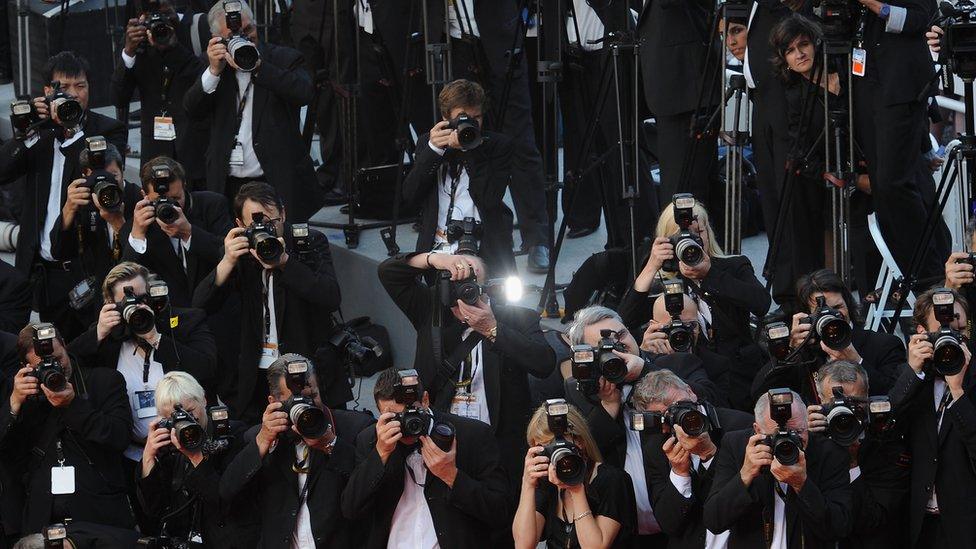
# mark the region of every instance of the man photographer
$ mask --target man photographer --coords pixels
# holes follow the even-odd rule
[[[128,443],[132,422],[126,398],[124,381],[120,373],[104,368],[81,370],[68,356],[62,337],[52,324],[41,323],[26,326],[18,335],[17,349],[22,365],[0,406],[0,452],[5,467],[23,474],[25,493],[20,493],[18,484],[5,489],[5,498],[22,496],[23,532],[37,532],[47,525],[68,519],[132,528],[134,523],[126,496],[121,454]]]
[[[255,180],[268,181],[292,209],[292,218],[303,223],[320,208],[321,198],[310,156],[299,131],[299,110],[309,102],[313,93],[312,82],[304,68],[301,53],[286,47],[258,42],[258,33],[250,7],[242,0],[230,0],[215,3],[207,16],[213,36],[207,47],[208,66],[185,94],[184,105],[191,119],[203,120],[213,116],[206,165],[207,189],[233,198],[244,183]]]
[[[183,164],[164,155],[144,162],[140,174],[145,197],[135,205],[129,236],[123,250],[123,259],[140,263],[167,282],[171,304],[178,307],[190,307],[195,288],[214,268],[222,256],[223,237],[232,226],[228,214],[227,200],[219,194],[208,191],[190,191]]]
[[[355,438],[373,422],[368,415],[358,412],[328,409],[321,401],[312,363],[300,354],[285,354],[273,362],[267,370],[266,383],[270,393],[261,424],[248,430],[243,436],[246,445],[227,467],[221,479],[220,496],[231,506],[253,507],[260,516],[260,546],[270,546],[280,543],[293,547],[357,547],[364,538],[356,522],[342,521],[339,499],[355,466]]]
[[[474,233],[467,237],[481,243],[475,250],[485,261],[492,276],[502,276],[516,273],[512,236],[513,214],[503,201],[512,176],[511,170],[512,142],[507,136],[482,129],[485,93],[479,84],[466,80],[456,80],[444,86],[437,98],[442,118],[427,134],[420,136],[413,167],[404,181],[403,194],[404,200],[422,205],[423,211],[416,249],[419,253],[438,249],[455,254],[466,230]],[[466,227],[468,219],[473,220],[471,227]]]
[[[728,547],[766,547],[784,549],[788,547],[833,548],[851,529],[852,499],[848,471],[848,455],[841,447],[817,435],[810,436],[807,429],[807,410],[799,394],[786,389],[773,389],[758,398],[753,429],[737,431],[724,435],[715,463],[711,491],[704,505],[704,526],[711,532],[730,531]]]
[[[911,458],[902,435],[895,427],[887,397],[868,398],[869,379],[863,367],[846,361],[839,360],[826,363],[818,372],[818,389],[822,405],[808,405],[809,432],[824,434],[848,450],[851,485],[853,493],[852,531],[850,536],[841,542],[840,547],[846,549],[873,547],[882,548],[902,546],[907,532],[905,520]]]
[[[647,373],[634,388],[633,404],[636,414],[642,414],[641,448],[650,499],[655,512],[654,516],[661,529],[668,537],[668,547],[674,549],[682,548],[721,547],[728,534],[723,532],[713,533],[705,529],[702,516],[704,503],[709,493],[714,473],[714,459],[725,433],[749,428],[752,420],[748,414],[736,410],[712,407],[709,403],[701,401],[684,381],[667,369]]]
[[[85,145],[85,136],[102,135],[119,150],[125,150],[125,130],[122,123],[88,110],[89,92],[89,69],[87,61],[73,52],[61,52],[50,58],[43,68],[44,95],[19,106],[24,112],[12,115],[12,124],[17,130],[16,138],[6,142],[0,149],[0,185],[6,185],[26,176],[26,188],[33,191],[23,193],[21,224],[16,250],[16,267],[34,280],[34,309],[38,311],[42,320],[55,322],[69,339],[82,331],[85,325],[75,320],[67,296],[75,284],[69,264],[53,255],[50,237],[64,205],[68,183],[80,176],[79,153]]]
[[[257,533],[247,512],[251,507],[226,505],[220,498],[220,475],[229,461],[243,445],[242,440],[245,425],[230,421],[226,406],[208,407],[203,387],[187,372],[171,371],[164,375],[154,389],[158,416],[150,424],[137,481],[137,492],[140,504],[147,514],[158,521],[166,517],[161,534],[174,542],[197,542],[209,547],[240,547],[253,543]]]
[[[430,409],[430,399],[416,370],[398,370],[391,368],[379,373],[374,389],[374,396],[380,415],[374,430],[363,430],[356,441],[355,468],[342,496],[343,516],[355,520],[371,518],[366,548],[431,549],[438,547],[492,547],[492,540],[497,531],[504,531],[511,523],[510,494],[506,493],[506,481],[499,465],[499,452],[488,426],[482,422]]]
[[[193,52],[193,45],[189,42],[193,17],[188,14],[178,14],[169,0],[149,0],[146,4],[146,11],[135,18],[129,20],[125,30],[125,40],[121,55],[122,63],[117,63],[112,80],[113,103],[125,112],[134,94],[138,92],[140,103],[140,157],[143,165],[151,159],[164,155],[179,160],[187,171],[190,181],[205,183],[204,150],[203,144],[207,142],[208,124],[204,121],[190,122],[183,104],[184,96],[204,69],[202,62]]]
[[[312,357],[318,348],[326,344],[333,330],[331,313],[339,309],[340,293],[326,237],[318,231],[288,224],[285,204],[271,185],[253,181],[240,188],[233,205],[237,226],[229,231],[224,240],[224,255],[215,268],[195,289],[193,304],[212,314],[221,308],[229,297],[238,297],[241,303],[240,336],[240,355],[235,369],[222,373],[219,382],[222,400],[228,403],[234,417],[246,422],[257,422],[266,406],[268,393],[264,383],[259,383],[259,377],[281,354],[293,352]],[[319,363],[319,378],[324,402],[332,408],[344,407],[352,396],[346,375],[337,359],[327,364]]]
[[[806,307],[807,312],[794,313],[789,330],[789,351],[784,360],[774,358],[758,372],[751,388],[754,399],[771,387],[789,387],[799,392],[812,403],[820,402],[816,391],[813,375],[820,366],[830,360],[845,360],[862,366],[872,381],[871,392],[875,395],[886,395],[897,378],[905,358],[904,344],[898,337],[865,329],[860,325],[856,302],[850,291],[837,274],[828,269],[821,269],[800,278],[797,282],[797,302]],[[786,340],[780,342],[785,347]]]
[[[518,486],[525,449],[524,423],[530,412],[529,374],[538,378],[546,378],[555,368],[555,358],[540,329],[538,312],[506,303],[496,290],[500,288],[497,280],[485,282],[485,266],[476,256],[423,253],[393,257],[380,264],[378,272],[379,278],[387,292],[417,331],[415,364],[426,387],[430,387],[432,408],[488,423],[501,455],[501,465],[513,491]],[[433,276],[436,281],[433,287],[427,286],[418,278],[426,274]]]
[[[976,509],[971,503],[971,495],[976,488],[976,474],[972,466],[976,459],[976,411],[973,401],[976,390],[976,378],[969,369],[971,354],[961,331],[966,330],[970,305],[954,290],[936,287],[917,296],[913,317],[916,329],[909,342],[907,365],[889,394],[897,419],[906,430],[909,447],[912,454],[909,511],[909,540],[911,547],[976,547]]]

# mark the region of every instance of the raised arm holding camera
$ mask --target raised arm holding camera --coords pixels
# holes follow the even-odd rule
[[[431,549],[438,547],[493,547],[494,536],[506,528],[511,517],[505,477],[500,467],[499,452],[488,426],[483,422],[447,413],[431,410],[429,397],[417,371],[390,368],[379,373],[374,389],[374,396],[380,415],[374,430],[367,429],[361,432],[356,442],[356,466],[342,496],[342,512],[347,519],[369,521],[369,538],[363,546],[368,548]]]

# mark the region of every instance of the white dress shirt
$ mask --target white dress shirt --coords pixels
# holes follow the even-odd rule
[[[270,322],[270,326],[265,335],[265,344],[262,348],[262,353],[259,364],[259,369],[268,369],[273,362],[280,356],[280,352],[278,348],[279,337],[275,311],[275,306],[274,285],[275,275],[273,270],[265,270],[262,274],[262,280],[267,302],[266,301],[267,309],[262,303],[262,329],[266,325],[264,322],[264,315],[268,315]]]
[[[140,407],[137,392],[155,391],[157,385],[164,375],[163,366],[155,360],[154,351],[150,351],[150,361],[147,380],[144,380],[144,356],[136,351],[137,347],[132,341],[127,340],[122,343],[117,364],[117,369],[124,378],[129,399],[133,422],[132,433],[132,440],[145,440],[149,433],[149,424],[157,418],[154,410],[151,415],[139,413]],[[131,443],[124,453],[127,458],[138,462],[142,458],[143,445]]]
[[[567,16],[567,39],[570,44],[574,44],[578,42],[584,51],[592,51],[601,49],[605,45],[601,42],[594,44],[589,42],[601,39],[605,36],[605,27],[598,15],[590,6],[586,0],[572,0],[576,17],[575,24],[572,16]],[[577,40],[576,28],[579,28],[580,39]]]
[[[692,488],[692,480],[690,476],[681,476],[677,474],[672,470],[669,475],[671,483],[682,496],[687,499],[692,497],[693,493]],[[726,549],[730,535],[729,530],[716,534],[711,531],[706,529],[706,536],[705,549]],[[714,456],[708,460],[703,462],[700,459],[698,455],[691,454],[691,467],[698,470],[699,464],[707,470],[714,461]]]
[[[371,11],[368,0],[356,0],[356,4],[354,7],[357,17],[358,25],[365,32],[372,35],[374,31],[374,24]]]
[[[448,5],[449,25],[449,32],[451,37],[459,40],[462,36],[461,30],[461,24],[465,32],[476,37],[480,37],[480,33],[475,15],[474,6],[474,0],[456,0]],[[461,18],[460,26],[457,17],[459,11]]]
[[[752,75],[749,61],[750,57],[750,54],[748,44],[744,56],[743,71],[747,84],[748,88],[755,89],[756,85]],[[750,14],[748,21],[747,28],[750,28],[753,20],[758,8],[758,2],[754,2]]]
[[[463,387],[458,388],[451,407],[451,413],[459,416],[477,420],[487,424],[491,424],[487,403],[484,378],[483,341],[478,343],[473,347],[470,355],[471,363],[470,371],[471,379],[470,389]],[[467,328],[462,334],[461,341],[465,340],[475,331],[471,328]],[[459,369],[458,378],[459,383],[467,382],[464,378],[464,367]]]
[[[789,549],[787,537],[787,523],[785,515],[785,503],[774,486],[773,490],[774,506],[774,512],[773,521],[774,519],[772,542],[769,549]],[[780,482],[779,484],[784,493],[790,489],[786,483]]]
[[[306,498],[301,502],[301,506],[298,512],[297,520],[295,530],[293,534],[291,548],[294,549],[314,549],[315,545],[314,536],[311,529],[310,516]],[[300,441],[295,444],[294,450],[296,458],[296,462],[301,462],[304,458],[306,468],[311,460],[310,451],[304,441]],[[299,494],[301,494],[307,481],[308,474],[297,472]]]
[[[439,250],[454,253],[457,247],[457,242],[448,246],[446,231],[446,224],[448,216],[448,211],[451,206],[451,199],[452,181],[451,176],[448,172],[438,186],[438,206],[437,229],[435,235],[435,244],[440,244]],[[480,222],[480,214],[470,194],[470,180],[466,169],[462,168],[454,192],[453,208],[451,212],[451,219],[460,221],[467,217],[471,217]],[[446,151],[429,143],[430,148],[442,157]]]
[[[65,158],[62,151],[84,136],[84,132],[80,131],[63,142],[57,139],[53,139],[53,147],[52,168],[50,182],[50,190],[40,242],[40,256],[46,261],[55,261],[51,249],[51,232],[61,214],[63,204],[61,199],[63,174]],[[29,148],[39,140],[35,139],[24,144]]]
[[[246,102],[242,114],[242,119],[236,140],[243,146],[243,166],[230,166],[228,175],[237,178],[250,178],[262,176],[264,173],[253,147],[253,119],[254,83],[248,88],[248,83],[252,77],[251,73],[235,70],[235,75],[237,80],[238,92],[237,100],[239,101],[244,90],[248,89]],[[212,74],[208,68],[203,71],[201,78],[203,91],[208,94],[212,94],[217,88],[221,78]],[[238,103],[234,103],[235,123]],[[224,70],[234,70],[229,66]]]
[[[192,236],[184,241],[177,237],[170,237],[169,239],[173,247],[174,251],[181,260],[184,271],[187,269],[186,258],[186,254],[189,252]],[[138,254],[142,255],[147,252],[148,245],[146,239],[138,239],[129,234],[128,241],[129,246]]]
[[[389,549],[439,549],[439,545],[430,511],[426,501],[423,484],[426,484],[427,470],[421,455],[415,451],[406,456],[405,467],[414,472],[412,477],[408,471],[404,471],[404,488],[392,518],[387,547]]]
[[[626,436],[626,452],[624,469],[631,476],[637,507],[638,531],[639,535],[646,535],[660,533],[661,529],[654,515],[647,486],[643,454],[640,437],[640,432],[632,430],[630,423],[631,419],[629,413],[623,413]],[[626,401],[632,389],[632,385],[625,385],[621,388],[622,400]]]

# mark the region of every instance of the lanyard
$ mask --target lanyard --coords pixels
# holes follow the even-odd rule
[[[161,115],[165,116],[167,114],[169,102],[168,99],[168,94],[172,81],[172,71],[168,65],[163,67],[162,74],[161,111],[162,109]]]
[[[269,302],[270,297],[274,289],[271,287],[273,274],[266,270],[262,275],[264,277],[263,294],[264,319],[265,329],[265,342],[270,341],[271,325],[271,313]]]
[[[456,196],[460,181],[460,174],[464,167],[459,165],[460,169],[456,169],[450,163],[448,166],[448,175],[451,179],[450,194],[450,199],[446,216],[445,225],[445,230],[453,219],[453,212],[455,205]]]
[[[239,135],[241,125],[242,125],[243,114],[247,101],[248,95],[250,91],[253,84],[253,75],[249,77],[248,83],[239,99],[239,105],[237,111],[237,134]]]
[[[938,407],[937,412],[938,422],[937,426],[937,430],[941,430],[941,425],[943,421],[943,416],[946,409],[953,399],[951,392],[947,384],[946,385],[943,396]]]

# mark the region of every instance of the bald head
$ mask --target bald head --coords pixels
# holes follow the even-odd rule
[[[663,293],[655,299],[653,310],[653,320],[658,323],[667,323],[671,321],[671,317],[665,306],[665,297]],[[698,307],[695,301],[687,294],[683,294],[684,307],[680,316],[680,320],[687,322],[695,321],[698,317]]]

